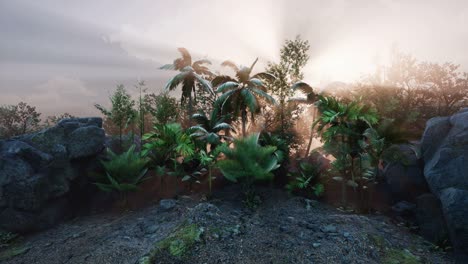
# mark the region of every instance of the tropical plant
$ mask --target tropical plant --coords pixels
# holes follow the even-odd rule
[[[188,113],[190,117],[193,112],[193,107],[196,102],[196,93],[197,83],[199,83],[200,87],[210,94],[214,94],[211,83],[204,78],[207,77],[211,77],[215,75],[204,65],[212,63],[208,60],[204,59],[192,62],[192,57],[186,48],[178,48],[178,51],[181,53],[182,57],[177,59],[171,64],[167,64],[161,67],[161,69],[170,70],[176,70],[181,72],[169,80],[165,88],[165,91],[171,91],[178,87],[181,83],[182,85],[181,105],[188,104]]]
[[[224,142],[223,145],[218,146],[217,148],[208,153],[203,150],[202,149],[199,153],[201,165],[207,167],[208,169],[208,178],[209,196],[211,196],[212,192],[212,181],[216,178],[212,176],[212,171],[216,164],[218,156],[220,155],[222,149],[225,147]]]
[[[299,165],[298,171],[287,174],[294,179],[286,185],[286,189],[291,192],[298,190],[304,190],[306,193],[306,195],[311,194],[318,198],[322,196],[325,190],[324,184],[317,182],[320,175],[320,170],[318,166],[305,162],[300,162]]]
[[[230,77],[225,75],[215,77],[213,80],[213,85],[217,86],[216,92],[223,94],[217,99],[217,104],[220,106],[223,113],[232,113],[236,118],[240,115],[242,123],[242,135],[246,137],[246,126],[248,119],[248,111],[251,115],[251,121],[254,122],[254,117],[259,109],[259,100],[262,99],[272,104],[276,104],[275,99],[267,93],[264,83],[261,79],[270,79],[275,78],[274,76],[265,72],[258,73],[252,76],[251,75],[253,68],[258,61],[258,57],[250,67],[239,67],[230,61],[224,61],[221,65],[231,67],[236,73],[236,80]]]
[[[220,115],[218,108],[214,108],[210,115],[210,118],[207,117],[204,112],[200,111],[199,113],[193,115],[192,118],[196,123],[198,125],[193,126],[189,129],[192,133],[191,136],[201,141],[206,143],[206,147],[210,146],[210,150],[214,150],[223,141],[230,141],[233,139],[228,136],[230,131],[234,131],[233,127],[229,123],[225,122],[229,119],[226,115]],[[223,132],[222,134],[219,132]]]
[[[347,206],[346,193],[347,186],[352,186],[355,190],[358,186],[358,178],[363,174],[356,174],[355,159],[358,157],[362,150],[359,144],[365,130],[378,122],[378,115],[374,109],[365,105],[358,101],[344,102],[332,97],[328,97],[320,95],[318,97],[317,106],[321,114],[318,120],[314,123],[314,127],[318,124],[318,131],[321,135],[323,142],[325,151],[334,156],[335,160],[332,163],[332,167],[338,175],[332,178],[342,182],[342,200],[343,206]]]
[[[110,98],[111,104],[111,108],[107,109],[102,106],[98,104],[95,104],[95,107],[104,115],[115,125],[118,127],[119,143],[122,148],[122,138],[124,130],[134,121],[137,114],[134,108],[135,102],[133,101],[123,85],[118,85],[116,90]]]
[[[159,124],[154,126],[154,131],[150,133],[145,134],[143,138],[147,142],[143,146],[143,155],[150,157],[154,166],[172,165],[172,169],[176,169],[178,164],[179,164],[185,160],[192,158],[195,152],[195,147],[193,142],[188,134],[184,132],[180,124],[176,123],[172,123],[163,125]],[[171,161],[171,163],[167,163]]]
[[[316,94],[311,86],[304,82],[297,82],[290,88],[294,91],[298,90],[305,94],[305,97],[291,98],[290,101],[293,102],[312,105],[316,102],[317,98],[317,94]],[[309,154],[313,139],[314,135],[314,130],[312,126],[311,127],[311,128],[309,140],[306,151],[304,157],[307,157]],[[313,105],[313,116],[312,121],[314,124],[316,117],[317,109]]]
[[[105,171],[105,176],[98,178],[98,182],[94,184],[103,191],[108,192],[117,191],[120,193],[137,190],[137,186],[143,181],[148,169],[146,167],[148,160],[137,152],[135,152],[135,144],[126,151],[121,154],[116,154],[110,150],[108,150],[108,160],[101,161]]]
[[[278,159],[275,155],[276,147],[272,146],[266,146],[264,147],[259,145],[259,134],[256,133],[248,137],[237,139],[234,142],[234,148],[230,148],[225,145],[219,150],[225,155],[225,159],[218,161],[218,167],[226,179],[235,182],[242,181],[246,199],[247,206],[254,206],[258,198],[253,189],[253,183],[256,181],[263,181],[273,179],[274,175],[272,172],[279,167]]]

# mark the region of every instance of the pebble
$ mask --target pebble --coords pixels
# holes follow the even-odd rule
[[[346,238],[350,237],[350,233],[349,232],[345,232],[344,231],[343,236]]]
[[[337,229],[336,228],[334,225],[327,225],[321,228],[321,230],[322,232],[327,233],[332,233],[336,232]]]
[[[162,199],[159,203],[159,207],[164,211],[169,211],[175,207],[176,205],[176,201],[173,199]]]
[[[315,248],[317,248],[321,246],[321,243],[314,243],[311,245]]]

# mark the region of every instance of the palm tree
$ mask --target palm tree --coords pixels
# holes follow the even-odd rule
[[[251,114],[251,120],[254,121],[254,115],[259,109],[259,99],[263,99],[272,104],[276,104],[275,99],[267,93],[266,94],[264,83],[261,79],[276,78],[272,75],[264,72],[251,76],[252,70],[258,60],[258,57],[250,67],[237,67],[232,61],[226,61],[222,63],[222,66],[227,66],[232,68],[236,73],[236,79],[224,75],[215,77],[213,80],[213,84],[218,87],[215,92],[222,93],[217,102],[221,109],[226,112],[226,108],[236,116],[240,114],[242,122],[242,133],[245,138],[246,134],[246,125],[248,117],[247,116],[248,110]]]
[[[294,84],[294,85],[290,88],[295,91],[299,90],[300,91],[306,95],[306,97],[295,98],[291,98],[290,101],[298,103],[313,105],[313,123],[315,122],[316,114],[317,110],[314,104],[316,102],[317,98],[317,94],[316,94],[311,86],[304,82],[299,82]],[[311,129],[309,141],[306,152],[305,153],[304,158],[306,158],[309,154],[314,135],[312,126],[311,125]]]
[[[314,122],[313,127],[319,125],[317,130],[321,135],[324,142],[324,148],[337,159],[331,163],[339,172],[342,176],[333,178],[342,182],[342,203],[346,207],[346,185],[357,186],[354,174],[354,159],[359,156],[361,148],[359,141],[362,139],[364,131],[378,122],[378,116],[375,110],[365,105],[358,101],[352,101],[348,103],[340,101],[336,98],[319,95],[316,105],[321,114],[320,118]]]
[[[197,125],[191,127],[189,131],[193,131],[191,136],[203,141],[210,145],[210,151],[212,151],[220,144],[222,140],[228,141],[232,140],[228,135],[229,130],[234,130],[232,126],[228,123],[229,117],[220,114],[219,108],[214,108],[210,115],[209,119],[204,112],[197,113],[191,116],[196,121]],[[221,130],[226,132],[224,134],[220,134]]]
[[[204,65],[212,63],[208,60],[204,59],[196,61],[192,63],[192,57],[186,48],[178,48],[178,51],[181,53],[182,57],[177,59],[171,64],[166,64],[159,69],[172,70],[177,70],[181,72],[169,80],[165,88],[166,91],[171,91],[178,87],[182,83],[182,89],[181,102],[183,105],[188,102],[188,111],[190,116],[192,115],[194,102],[196,102],[196,95],[195,90],[197,81],[201,87],[210,94],[214,95],[214,93],[210,82],[205,79],[205,77],[213,78],[214,74]]]

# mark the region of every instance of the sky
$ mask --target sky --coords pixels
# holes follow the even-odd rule
[[[240,0],[236,1],[220,0],[86,0],[74,1],[52,0],[0,0],[0,104],[15,104],[21,101],[34,105],[45,115],[66,112],[81,116],[96,115],[95,103],[108,104],[108,97],[118,84],[124,84],[132,93],[136,92],[134,85],[139,80],[145,80],[150,92],[160,92],[166,81],[176,73],[157,69],[163,64],[169,63],[178,56],[177,47],[186,47],[194,57],[211,59],[215,65],[228,59],[243,65],[249,65],[259,56],[259,70],[269,61],[278,61],[279,50],[286,39],[299,35],[311,43],[310,60],[305,69],[305,81],[320,87],[332,82],[356,82],[362,75],[372,72],[377,64],[384,64],[392,47],[396,46],[402,51],[412,54],[421,61],[442,62],[449,61],[461,65],[461,70],[468,71],[468,0],[356,0],[352,1],[340,0]]]

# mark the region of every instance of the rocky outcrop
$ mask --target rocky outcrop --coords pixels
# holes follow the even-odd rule
[[[468,108],[466,108],[450,117],[438,117],[429,120],[421,142],[421,149],[425,164],[424,171],[425,178],[432,193],[440,200],[444,217],[447,225],[450,238],[456,252],[468,255]]]
[[[414,148],[418,146],[404,145],[398,145],[399,151],[401,157],[396,161],[389,162],[385,167],[383,171],[383,176],[389,190],[392,203],[397,203],[401,201],[407,201],[414,202],[417,197],[422,194],[428,192],[427,184],[423,172],[424,165],[422,159],[416,155]]]
[[[100,154],[104,147],[105,135],[100,118],[77,118],[63,120],[55,126],[36,133],[16,137],[12,139],[0,141],[0,228],[16,232],[24,232],[44,229],[54,224],[69,214],[73,195],[81,192],[87,181],[87,175],[97,163],[96,156]]]

